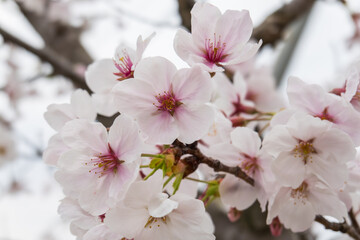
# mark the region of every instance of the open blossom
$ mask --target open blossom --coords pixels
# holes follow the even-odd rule
[[[70,104],[67,103],[63,104],[52,104],[48,106],[47,110],[44,114],[44,117],[48,123],[54,130],[59,131],[64,126],[66,122],[76,119],[86,119],[90,121],[95,120],[96,116],[96,112],[94,111],[92,101],[89,94],[84,90],[78,89],[72,94]]]
[[[241,179],[229,174],[221,181],[219,189],[222,202],[232,207],[236,207],[239,210],[243,210],[251,206],[257,198],[260,203],[261,207],[264,211],[267,200],[267,198],[264,186],[265,181],[271,181],[270,168],[270,164],[271,158],[260,148],[261,144],[261,140],[257,133],[250,129],[245,127],[238,127],[232,131],[231,135],[232,145],[228,146],[221,144],[213,149],[224,163],[230,166],[238,166],[245,172],[255,180],[255,186],[252,186]]]
[[[216,72],[223,71],[222,66],[237,64],[248,60],[255,55],[261,45],[261,40],[258,44],[254,43],[248,43],[252,33],[253,25],[248,11],[244,10],[241,11],[227,10],[223,15],[218,8],[208,3],[196,3],[191,12],[191,34],[185,31],[180,29],[175,36],[174,45],[175,50],[178,55],[191,66],[199,65],[205,70],[211,72]]]
[[[123,114],[116,118],[108,133],[106,129],[102,124],[98,123],[89,122],[85,120],[74,120],[66,124],[62,129],[61,133],[64,143],[71,149],[62,154],[58,162],[59,170],[56,174],[56,178],[62,185],[66,194],[79,200],[80,206],[91,214],[98,215],[105,213],[110,207],[115,205],[116,201],[120,200],[130,183],[136,178],[139,166],[142,142],[137,125],[128,117]]]
[[[214,105],[215,105],[229,117],[233,117],[246,114],[250,114],[254,113],[255,109],[255,105],[253,101],[246,99],[248,90],[247,88],[247,84],[241,74],[239,72],[234,75],[233,83],[230,82],[226,75],[221,73],[217,73],[214,78],[215,83],[217,87],[217,93],[218,91],[217,97],[214,101]]]
[[[85,75],[86,82],[90,88],[94,93],[92,96],[98,112],[103,115],[107,116],[111,116],[117,112],[114,102],[113,95],[111,94],[111,90],[118,82],[126,79],[133,78],[134,71],[138,63],[141,59],[144,51],[152,38],[154,37],[154,33],[144,40],[139,36],[137,40],[137,50],[132,49],[123,45],[118,46],[113,59],[102,59],[91,64],[88,68]]]
[[[189,197],[188,195],[176,194],[170,197],[167,193],[162,192],[163,181],[161,172],[157,172],[146,181],[139,181],[132,183],[123,201],[118,204],[116,208],[110,209],[105,218],[105,224],[113,231],[123,235],[127,238],[133,238],[137,240],[169,239],[176,240],[181,240],[185,239],[190,240],[208,240],[215,239],[212,222],[206,212],[202,201]]]
[[[94,216],[82,209],[76,199],[72,199],[67,197],[61,201],[58,211],[61,217],[65,220],[70,221],[70,228],[72,233],[76,236],[78,240],[124,240],[124,238],[120,235],[111,231],[104,223],[104,221],[106,214]]]
[[[353,160],[356,152],[354,145],[349,136],[345,133],[335,128],[331,128],[331,124],[301,112],[296,112],[289,120],[286,125],[277,125],[266,135],[263,144],[264,150],[273,156],[272,169],[278,181],[284,185],[296,188],[303,182],[307,175],[311,173],[322,179],[331,186],[336,187],[342,186],[347,179],[348,173],[346,162]]]
[[[275,217],[278,217],[280,221],[285,227],[290,229],[295,232],[304,231],[309,228],[310,228],[317,214],[331,216],[342,222],[347,215],[347,210],[344,203],[340,201],[336,194],[323,182],[313,175],[306,178],[297,188],[285,187],[281,187],[277,192],[269,203],[268,210],[267,223],[270,224]]]
[[[350,135],[356,145],[360,145],[360,115],[345,99],[330,93],[327,93],[321,86],[314,84],[307,84],[298,78],[290,77],[288,83],[287,92],[290,104],[295,109],[303,111],[315,117],[331,123],[333,127],[340,129]]]
[[[176,138],[185,143],[191,143],[203,137],[208,131],[214,119],[214,111],[207,103],[209,102],[212,90],[212,86],[209,74],[199,67],[177,70],[173,64],[164,58],[161,57],[145,58],[139,63],[135,72],[134,79],[122,81],[115,86],[113,91],[116,95],[116,101],[119,111],[128,114],[136,119],[140,128],[148,137],[148,142],[158,144],[171,144]]]

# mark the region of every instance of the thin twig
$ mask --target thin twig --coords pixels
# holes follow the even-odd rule
[[[356,231],[354,227],[349,225],[345,222],[341,223],[337,223],[331,222],[326,219],[322,216],[321,215],[317,215],[315,219],[315,221],[319,222],[320,223],[327,229],[333,230],[334,231],[341,232],[347,234],[356,240],[360,240],[360,234]]]
[[[352,225],[359,234],[360,234],[360,229],[357,219],[356,221],[356,217],[352,208],[351,208],[349,212],[348,212]]]
[[[84,89],[91,92],[87,86],[83,77],[79,75],[74,71],[72,67],[67,61],[67,60],[57,54],[50,49],[46,48],[40,49],[35,48],[23,41],[9,33],[0,27],[0,33],[3,37],[5,42],[10,42],[15,44],[19,46],[32,53],[38,57],[43,61],[51,64],[54,70],[54,73],[62,75],[70,79],[76,86]]]

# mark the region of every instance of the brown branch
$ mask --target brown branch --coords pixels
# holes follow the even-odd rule
[[[347,234],[356,240],[360,240],[360,234],[356,231],[354,227],[349,225],[345,222],[341,223],[337,223],[331,222],[326,219],[322,216],[321,215],[317,215],[315,219],[315,221],[319,222],[320,223],[327,229],[333,230],[334,231],[341,232]]]
[[[253,186],[254,186],[254,179],[247,175],[241,168],[237,166],[235,167],[231,167],[226,165],[222,163],[218,160],[208,157],[201,153],[201,152],[196,146],[196,144],[192,145],[185,145],[177,141],[174,144],[180,152],[180,155],[189,154],[190,154],[195,157],[198,163],[201,164],[205,164],[207,165],[215,171],[218,172],[223,172],[231,174],[243,180]]]
[[[312,7],[316,0],[294,0],[288,4],[286,4],[282,7],[267,17],[259,26],[254,29],[252,37],[257,40],[263,39],[263,45],[269,44],[274,45],[277,41],[283,39],[284,31],[288,25],[294,21],[308,12]]]
[[[359,234],[360,234],[360,228],[358,222],[354,213],[353,209],[351,208],[349,212],[348,212],[352,225]]]
[[[35,48],[16,37],[6,31],[0,27],[0,33],[3,37],[5,42],[10,42],[15,44],[19,46],[32,53],[38,57],[43,61],[48,63],[52,65],[55,74],[59,74],[64,76],[70,79],[76,86],[84,89],[90,92],[91,91],[87,86],[83,77],[79,75],[73,70],[72,65],[67,62],[67,60],[57,54],[48,48],[39,49]]]
[[[283,38],[284,32],[287,26],[300,17],[308,12],[314,4],[316,0],[293,0],[293,1],[285,5],[270,15],[257,27],[253,30],[252,38],[258,40],[263,39],[263,46],[269,44],[273,45]],[[179,10],[178,8],[181,19],[181,24],[190,31],[191,29],[191,16],[190,12],[195,2],[192,0],[178,0]]]
[[[20,10],[29,22],[39,34],[44,41],[46,46],[54,52],[66,59],[69,63],[74,64],[80,64],[87,65],[94,61],[93,60],[81,44],[80,37],[84,29],[84,26],[76,27],[61,21],[57,20],[57,21],[50,19],[48,13],[48,9],[44,9],[43,13],[38,13],[30,10],[26,8],[24,4],[20,0],[15,0]],[[48,7],[52,4],[50,0],[45,0]]]
[[[178,0],[178,9],[181,19],[181,24],[190,31],[191,31],[191,15],[190,13],[192,8],[195,3],[195,1],[193,0]]]

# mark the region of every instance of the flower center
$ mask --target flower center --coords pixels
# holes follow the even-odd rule
[[[311,140],[304,142],[306,141],[299,140],[299,142],[295,147],[293,150],[294,156],[296,158],[298,157],[302,159],[304,163],[305,165],[310,157],[310,161],[312,161],[312,156],[310,155],[316,153],[316,149],[314,148],[312,143],[314,139],[311,139]]]
[[[230,117],[232,117],[240,114],[243,113],[253,114],[255,110],[253,107],[246,106],[242,104],[240,95],[237,94],[237,99],[235,101],[231,102],[233,106],[234,110],[233,111],[230,115]]]
[[[97,155],[92,158],[91,159],[89,163],[91,164],[95,167],[93,169],[89,170],[90,174],[92,171],[96,176],[97,174],[99,178],[105,175],[112,173],[117,173],[118,168],[124,161],[118,159],[111,147],[109,143],[108,145],[109,149],[108,153],[104,154],[101,153]],[[88,165],[88,163],[85,163],[85,165]]]
[[[145,228],[149,227],[149,229],[151,229],[153,224],[154,224],[158,227],[162,226],[161,225],[160,223],[162,223],[166,224],[167,218],[166,216],[158,218],[157,218],[150,216],[148,219],[148,220],[144,227]]]
[[[173,116],[177,107],[181,105],[182,103],[176,99],[172,91],[164,91],[163,95],[159,94],[156,96],[155,97],[158,102],[158,104],[153,103],[153,105],[157,107],[159,111],[166,111],[172,115]]]
[[[248,174],[253,176],[255,173],[259,168],[258,164],[257,163],[257,159],[256,157],[252,157],[248,155],[243,153],[244,154],[240,154],[245,158],[241,159],[241,161],[240,168]]]
[[[224,54],[225,46],[226,48],[226,43],[222,43],[221,38],[221,36],[220,35],[217,39],[216,33],[214,33],[214,37],[212,41],[209,37],[209,39],[205,39],[205,56],[208,61],[215,64],[220,62],[227,56]]]
[[[113,74],[120,77],[117,80],[121,81],[126,79],[129,78],[133,77],[133,72],[132,68],[133,64],[125,48],[124,50],[123,48],[122,53],[124,55],[117,55],[113,61],[114,61],[115,67],[120,71],[116,73]]]
[[[305,204],[304,198],[306,200],[308,193],[307,189],[308,185],[306,182],[304,182],[296,189],[292,189],[291,193],[291,197],[295,199],[296,200],[298,200]],[[294,203],[296,206],[296,201]]]
[[[326,107],[321,114],[316,115],[315,117],[317,117],[321,119],[322,120],[327,120],[331,122],[335,122],[333,118],[328,112],[328,107]]]

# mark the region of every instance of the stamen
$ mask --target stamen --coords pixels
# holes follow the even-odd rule
[[[133,69],[132,71],[133,64],[125,48],[122,51],[122,55],[117,54],[116,58],[113,60],[115,65],[115,66],[119,71],[118,73],[114,73],[114,75],[119,76],[118,80],[121,81],[125,79],[133,77]]]
[[[314,139],[310,139],[312,140],[306,141],[298,140],[299,142],[295,147],[292,152],[293,152],[295,158],[301,158],[305,164],[307,163],[310,158],[311,163],[312,161],[312,154],[317,153],[312,143]]]
[[[150,216],[148,219],[148,220],[144,227],[145,228],[149,227],[150,230],[152,228],[152,224],[155,223],[157,223],[159,219],[160,220],[165,224],[167,223],[166,220],[167,222],[167,218],[166,216],[158,218],[157,218]],[[160,224],[156,224],[157,227],[159,227],[162,225]]]
[[[156,96],[155,97],[159,104],[157,106],[154,102],[153,105],[157,107],[159,111],[166,111],[170,113],[173,116],[177,107],[181,105],[182,103],[176,99],[172,91],[164,91],[164,93],[163,94],[159,94]]]
[[[221,36],[220,35],[217,39],[216,33],[214,33],[214,38],[212,42],[211,39],[205,39],[205,56],[208,61],[216,64],[220,62],[227,56],[224,54],[225,46],[226,48],[226,43],[222,43],[221,38]]]
[[[118,169],[119,165],[123,163],[124,161],[118,159],[111,147],[109,143],[108,145],[109,148],[108,153],[104,154],[101,153],[91,158],[90,162],[84,164],[86,165],[91,164],[95,167],[93,169],[89,170],[89,173],[94,173],[95,175],[99,174],[98,178],[100,178],[105,175],[111,173],[116,174]]]
[[[291,197],[295,199],[296,200],[300,201],[304,204],[306,203],[305,200],[306,198],[307,200],[308,193],[307,189],[308,185],[306,182],[304,182],[296,189],[292,189],[291,193]],[[295,200],[294,205],[296,205],[297,201],[296,202]]]

